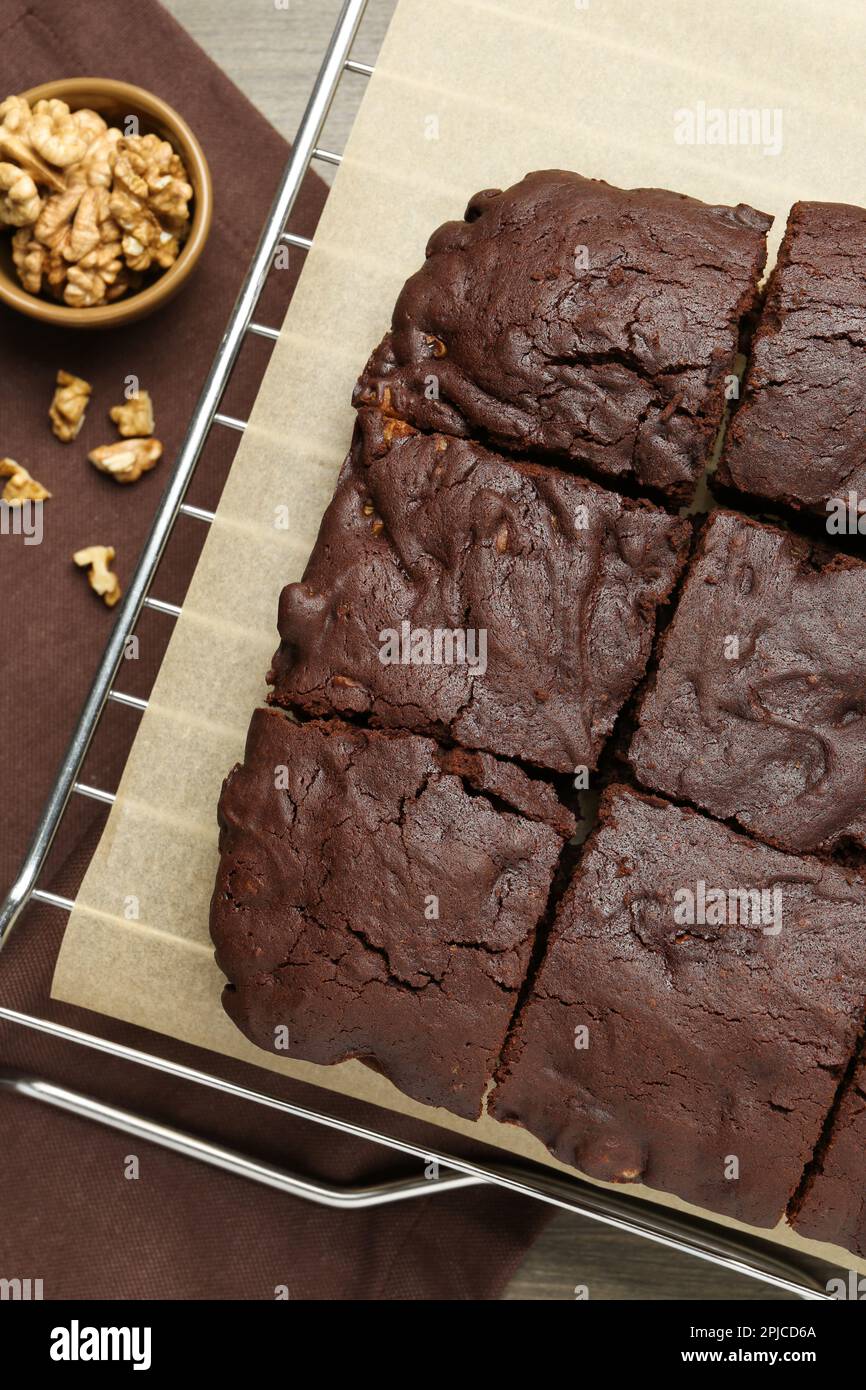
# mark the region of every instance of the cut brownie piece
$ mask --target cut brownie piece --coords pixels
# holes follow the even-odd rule
[[[866,1058],[861,1057],[845,1087],[825,1139],[819,1147],[816,1162],[791,1207],[789,1219],[794,1228],[803,1236],[836,1244],[855,1254],[866,1257]]]
[[[220,800],[221,860],[210,913],[218,963],[230,981],[224,993],[225,1009],[251,1041],[268,1050],[323,1065],[357,1057],[377,1068],[414,1099],[475,1118],[509,1025],[562,845],[575,826],[549,787],[483,754],[444,751],[427,738],[362,730],[339,721],[298,724],[279,711],[256,711],[251,722],[244,763],[230,773]]]
[[[658,668],[642,702],[629,757],[640,782],[656,791],[695,803],[721,819],[733,818],[764,840],[786,850],[829,850],[866,841],[866,564],[730,513],[717,512],[708,523],[684,584],[675,617],[663,640]]]
[[[858,1034],[866,1000],[866,884],[832,864],[782,855],[692,811],[617,787],[604,794],[600,822],[560,907],[544,960],[509,1040],[489,1109],[497,1119],[527,1127],[561,1160],[600,1180],[640,1182],[760,1227],[778,1223],[812,1155]]]
[[[421,428],[480,438],[520,452],[535,450],[613,479],[625,479],[677,499],[688,499],[706,462],[725,407],[725,375],[733,372],[741,322],[752,310],[766,256],[765,236],[772,219],[748,206],[709,206],[689,197],[658,189],[623,190],[563,170],[531,173],[510,189],[479,192],[470,202],[463,222],[448,222],[430,238],[425,266],[407,282],[396,304],[391,331],[371,357],[356,391],[356,402],[379,406]]]
[[[797,203],[793,207],[769,288],[766,303],[752,346],[742,403],[732,419],[717,479],[726,487],[798,508],[824,512],[829,499],[847,500],[849,489],[866,498],[866,209],[839,204]]]
[[[548,467],[509,461],[467,441],[418,433],[376,411],[365,410],[302,582],[287,586],[281,597],[279,627],[282,640],[270,676],[273,702],[314,716],[334,712],[369,715],[376,726],[404,727],[565,772],[594,767],[619,710],[645,671],[653,640],[656,608],[669,594],[687,554],[690,523]]]

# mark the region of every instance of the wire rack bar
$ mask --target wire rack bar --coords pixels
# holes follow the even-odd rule
[[[185,503],[182,503],[179,510],[182,514],[200,520],[209,524],[213,522],[215,518],[215,513],[209,510]]]
[[[112,688],[108,693],[108,698],[111,702],[143,712],[147,708],[148,702],[147,700],[120,692]]]
[[[153,598],[148,596],[143,601],[142,607],[176,618],[180,616],[182,610],[180,606]],[[2,946],[2,940],[0,940],[0,946]]]
[[[379,1184],[343,1188],[319,1182],[257,1160],[208,1140],[107,1104],[95,1098],[38,1078],[0,1070],[0,1088],[160,1146],[213,1167],[318,1205],[340,1210],[366,1209],[420,1197],[440,1195],[486,1183],[487,1178],[449,1170],[439,1170],[435,1177],[412,1177]]]
[[[279,337],[279,330],[268,326],[252,322],[249,326],[248,331],[252,334],[273,341],[277,341]]]
[[[44,890],[38,888],[34,888],[31,895],[33,899],[61,909],[70,912],[74,909],[74,901],[60,895]]]
[[[219,412],[213,415],[213,423],[226,427],[239,432],[244,432],[247,427],[247,422],[231,416]]]
[[[80,782],[73,783],[73,792],[86,798],[98,801],[104,804],[112,805],[116,799],[114,794],[105,791]]]

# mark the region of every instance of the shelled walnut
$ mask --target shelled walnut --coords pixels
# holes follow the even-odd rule
[[[6,225],[18,228],[33,224],[38,217],[42,207],[42,201],[35,183],[30,175],[14,164],[4,162],[0,162],[0,222]]]
[[[110,205],[112,214],[124,233],[122,244],[124,257],[132,270],[145,271],[155,264],[164,270],[176,260],[190,220],[189,202],[194,194],[182,162],[169,143],[153,135],[123,138],[118,147]]]
[[[143,473],[152,469],[161,457],[163,451],[161,442],[152,438],[132,438],[121,440],[113,444],[99,447],[90,452],[89,459],[100,471],[110,474],[117,482],[126,484],[136,482]]]
[[[98,117],[104,129],[95,133],[82,159],[66,171],[65,180],[66,186],[70,188],[81,186],[111,188],[118,143],[123,138],[120,129],[107,127]],[[77,116],[92,115],[95,113],[77,112]]]
[[[31,120],[25,128],[30,145],[47,164],[64,169],[83,159],[89,142],[82,121],[73,116],[67,103],[57,99],[38,101],[32,108]]]
[[[92,389],[88,382],[66,371],[58,370],[55,393],[49,411],[53,432],[57,438],[64,442],[71,442],[77,437],[83,424]]]
[[[122,404],[111,408],[109,415],[112,421],[116,424],[119,434],[125,438],[148,437],[153,435],[155,428],[155,421],[152,400],[147,391],[138,391]]]
[[[0,462],[0,476],[8,479],[3,489],[1,500],[9,505],[20,505],[27,501],[41,501],[51,498],[51,493],[33,478],[25,468],[10,458],[2,458]]]
[[[114,547],[92,546],[73,553],[73,561],[78,567],[88,567],[88,581],[94,592],[102,598],[108,607],[112,607],[121,599],[122,592],[118,577],[110,568],[115,558]]]
[[[144,273],[163,271],[176,261],[191,226],[190,203],[194,193],[182,160],[169,143],[152,134],[127,136],[89,108],[72,112],[65,102],[54,99],[30,106],[24,98],[13,96],[0,103],[0,224],[13,228],[12,258],[23,287],[32,294],[46,293],[70,306],[84,308],[114,301],[141,286]]]
[[[54,192],[61,191],[64,186],[62,176],[46,162],[36,150],[30,137],[33,113],[25,99],[13,96],[0,103],[0,158],[16,167],[24,174],[28,175],[38,187],[44,187]]]

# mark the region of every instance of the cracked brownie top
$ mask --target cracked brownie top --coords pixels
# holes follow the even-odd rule
[[[211,927],[219,966],[230,980],[223,997],[227,1012],[251,1040],[267,1050],[322,1064],[360,1057],[417,1100],[475,1119],[508,1027],[565,836],[575,824],[547,786],[486,755],[443,750],[427,738],[369,731],[337,721],[296,723],[279,711],[254,713],[243,763],[228,775],[220,802],[221,860],[212,902]]]
[[[280,645],[271,674],[274,702],[312,714],[368,714],[376,725],[408,728],[564,772],[593,768],[620,709],[645,671],[654,635],[657,606],[668,596],[684,561],[691,532],[687,522],[556,470],[499,457],[469,441],[419,434],[373,410],[360,411],[355,439],[302,581],[284,589],[280,606]]]
[[[695,803],[721,819],[737,819],[746,829],[780,848],[793,851],[841,848],[849,840],[866,847],[866,564],[815,546],[786,532],[719,511],[708,522],[686,578],[673,622],[663,638],[657,672],[641,705],[629,756],[640,782],[654,790]]]
[[[732,419],[718,476],[719,481],[744,493],[823,513],[830,499],[846,499],[849,490],[866,495],[866,209],[840,204],[800,202],[794,205],[768,289],[766,303],[752,344],[742,403]]]
[[[782,855],[692,811],[614,787],[603,796],[600,823],[560,906],[544,961],[508,1043],[489,1109],[498,1120],[521,1124],[540,1138],[558,1158],[601,1180],[640,1182],[761,1227],[778,1223],[814,1152],[862,1023],[866,993],[866,886],[853,875],[817,860]]]
[[[444,224],[429,241],[425,266],[407,282],[396,304],[390,332],[372,356],[355,392],[357,403],[375,404],[421,428],[480,438],[513,450],[532,451],[680,499],[690,497],[723,415],[727,374],[733,373],[741,320],[752,309],[766,254],[765,235],[773,219],[747,206],[721,207],[659,189],[622,190],[566,171],[533,172],[507,191],[485,190],[471,200],[463,221]]]

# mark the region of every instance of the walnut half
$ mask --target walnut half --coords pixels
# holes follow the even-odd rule
[[[117,482],[126,484],[136,482],[143,473],[153,468],[162,455],[163,450],[160,441],[152,438],[133,438],[94,449],[88,456],[90,461],[101,471],[110,474]]]
[[[115,558],[114,547],[92,546],[73,553],[73,561],[78,567],[88,567],[88,581],[94,592],[102,598],[108,607],[113,607],[120,599],[122,592],[117,575],[109,569]]]

